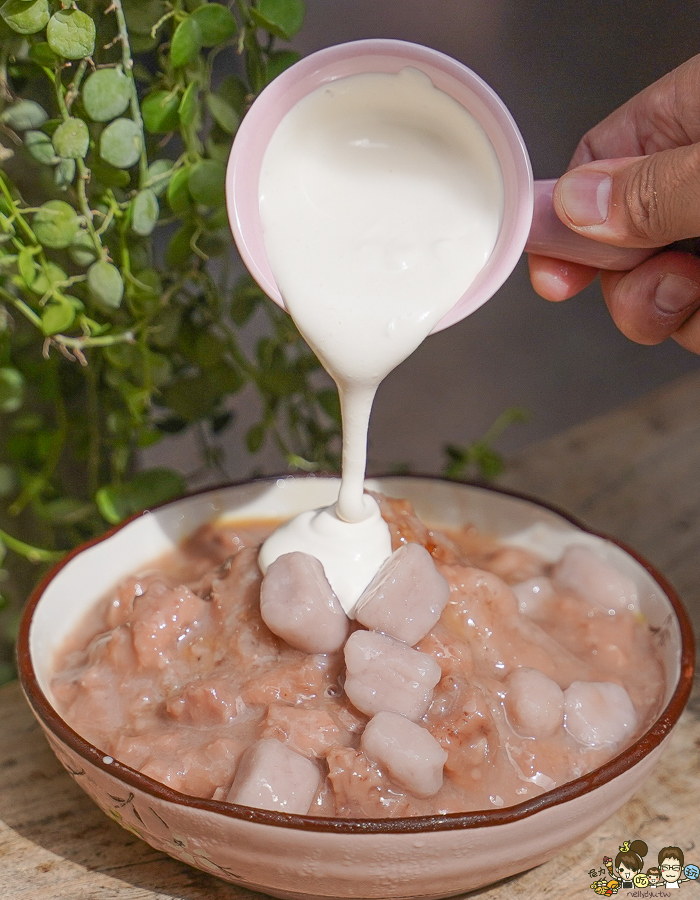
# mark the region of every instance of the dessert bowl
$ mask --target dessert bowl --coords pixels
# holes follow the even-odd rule
[[[304,510],[332,504],[338,495],[338,478],[287,475],[207,490],[138,515],[96,540],[77,549],[53,569],[31,597],[21,622],[18,650],[20,675],[25,694],[57,757],[80,786],[111,817],[157,849],[236,884],[283,898],[438,898],[473,890],[541,864],[586,836],[625,803],[652,771],[689,696],[693,671],[693,637],[688,617],[674,591],[652,567],[621,545],[590,532],[566,516],[529,499],[492,489],[425,477],[389,477],[368,480],[367,488],[410,501],[428,527],[454,529],[470,523],[509,544],[529,549],[554,562],[569,544],[585,544],[633,580],[638,587],[641,612],[654,633],[667,682],[660,713],[643,735],[600,768],[517,806],[465,813],[393,819],[331,819],[266,811],[183,795],[104,754],[69,727],[55,708],[50,687],[54,654],[92,606],[121,578],[164,554],[206,521],[281,520]]]

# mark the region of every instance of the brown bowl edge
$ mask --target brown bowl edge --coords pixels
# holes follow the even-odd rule
[[[631,745],[599,768],[528,801],[508,808],[441,815],[380,819],[327,818],[261,810],[225,802],[193,797],[168,788],[136,770],[117,761],[104,763],[105,754],[69,727],[49,702],[36,680],[29,650],[29,634],[33,613],[49,583],[70,560],[85,550],[107,539],[143,514],[137,513],[98,537],[77,547],[51,568],[31,594],[23,611],[17,641],[17,661],[21,685],[32,710],[42,724],[88,762],[141,791],[165,801],[263,825],[330,833],[391,834],[442,831],[504,825],[526,818],[540,811],[575,799],[609,782],[635,765],[658,746],[676,724],[690,696],[694,672],[694,635],[688,615],[676,591],[661,573],[638,553],[617,539],[590,529],[574,517],[555,506],[523,493],[468,481],[457,483],[526,501],[547,509],[588,533],[614,543],[640,563],[665,592],[674,610],[681,631],[681,657],[678,683],[667,705],[651,727]],[[185,497],[154,506],[153,511],[188,498],[246,484],[272,482],[288,473],[217,485],[193,492]],[[412,478],[456,483],[439,476],[412,474],[399,476],[385,475],[371,476],[379,479]],[[294,478],[312,478],[317,476],[301,474]]]

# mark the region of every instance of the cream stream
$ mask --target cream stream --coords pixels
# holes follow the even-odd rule
[[[263,571],[280,554],[300,549],[319,558],[342,605],[350,615],[361,592],[391,551],[389,533],[374,501],[363,493],[369,419],[376,388],[387,374],[409,355],[464,293],[488,259],[497,239],[503,204],[503,186],[497,159],[488,138],[471,114],[418,71],[409,67],[396,74],[362,74],[339,79],[312,92],[293,107],[275,130],[263,160],[259,185],[260,210],[268,258],[287,308],[300,331],[338,386],[343,420],[342,481],[337,505],[302,515],[278,529],[264,544],[259,558]]]

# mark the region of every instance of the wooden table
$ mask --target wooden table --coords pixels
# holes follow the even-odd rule
[[[700,372],[673,383],[641,401],[533,447],[515,461],[501,483],[566,508],[594,528],[618,537],[642,552],[669,577],[680,592],[700,632]],[[0,690],[0,899],[9,900],[242,900],[258,895],[229,885],[155,851],[105,817],[80,790],[53,757],[16,684]],[[655,774],[629,803],[585,841],[543,866],[478,893],[483,900],[511,900],[537,897],[594,898],[589,870],[599,869],[606,854],[614,857],[621,842],[641,837],[649,846],[648,867],[661,847],[674,844],[686,851],[686,861],[700,864],[700,692],[696,691]],[[683,895],[700,896],[700,882],[682,884]]]

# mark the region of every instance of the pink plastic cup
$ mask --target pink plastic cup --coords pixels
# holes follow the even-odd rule
[[[432,331],[439,331],[465,318],[493,296],[512,272],[524,249],[599,267],[628,269],[649,255],[651,251],[621,250],[578,236],[559,221],[554,212],[551,199],[554,181],[533,183],[532,171],[524,141],[509,111],[494,91],[473,71],[445,54],[413,43],[384,39],[371,39],[332,46],[308,56],[285,71],[260,94],[242,122],[233,145],[226,174],[227,207],[233,235],[244,262],[261,288],[284,309],[284,303],[267,259],[259,211],[258,188],[262,160],[269,141],[282,118],[301,99],[323,85],[340,78],[363,73],[397,73],[406,66],[421,70],[437,88],[451,96],[475,117],[490,140],[500,164],[504,187],[504,206],[499,235],[489,260],[453,308],[438,323]],[[533,224],[533,201],[536,197],[536,218]]]

